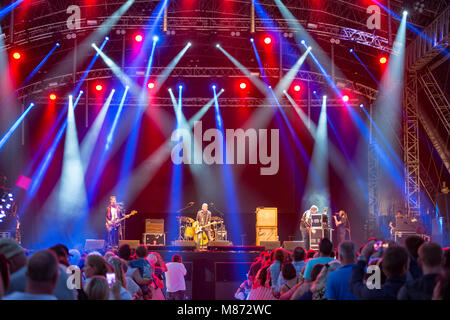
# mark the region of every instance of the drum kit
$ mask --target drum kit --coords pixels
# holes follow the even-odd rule
[[[197,236],[195,233],[195,220],[189,217],[181,216],[177,216],[179,224],[179,240],[192,240],[196,241]],[[211,222],[215,222],[211,226],[211,241],[220,240],[227,240],[227,233],[225,229],[225,225],[223,219],[219,217],[211,217]]]

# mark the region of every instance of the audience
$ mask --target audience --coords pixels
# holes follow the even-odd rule
[[[272,264],[269,269],[271,280],[272,278],[271,285],[272,291],[274,296],[278,298],[280,293],[280,284],[278,280],[281,272],[282,265],[285,259],[285,255],[283,251],[284,250],[280,248],[275,250],[274,256],[274,260]]]
[[[444,252],[443,261],[443,268],[445,273],[450,273],[450,248],[445,248]]]
[[[136,248],[136,260],[129,261],[129,266],[138,269],[139,273],[135,275],[134,279],[139,286],[142,291],[144,298],[149,300],[152,298],[153,290],[153,285],[152,287],[153,279],[153,270],[154,270],[152,266],[147,259],[146,259],[148,255],[148,251],[146,247],[141,245]]]
[[[293,261],[292,263],[295,268],[297,276],[298,278],[299,276],[301,271],[306,265],[305,258],[306,260],[306,251],[300,245],[293,250]]]
[[[319,246],[319,256],[316,258],[309,259],[306,265],[306,268],[303,277],[306,279],[310,280],[311,277],[310,274],[314,265],[319,264],[326,264],[334,260],[331,256],[333,250],[333,246],[331,241],[327,238],[324,238],[320,241]]]
[[[10,274],[12,275],[22,268],[25,268],[27,262],[27,258],[24,251],[17,243],[17,242],[12,239],[4,238],[0,238],[0,254],[4,255],[8,261]]]
[[[58,264],[56,256],[51,250],[41,250],[33,254],[28,260],[26,268],[26,287],[24,292],[16,291],[5,297],[4,300],[57,300],[57,297],[53,294],[58,280]]]
[[[325,298],[331,300],[358,300],[350,290],[350,282],[352,271],[356,261],[356,252],[354,243],[349,241],[344,241],[339,245],[338,254],[338,258],[341,264],[340,268],[335,271],[328,276],[325,293]]]
[[[281,287],[280,290],[280,295],[284,294],[292,288],[298,283],[298,279],[295,267],[292,263],[287,263],[283,265],[281,275],[285,282]]]
[[[86,288],[86,293],[88,300],[109,300],[110,294],[110,289],[107,281],[105,277],[99,276],[93,276],[89,282]]]
[[[180,255],[176,254],[172,258],[172,262],[167,263],[166,266],[167,271],[165,271],[166,279],[166,289],[167,287],[168,300],[185,300],[185,293],[186,289],[185,278],[187,271],[183,263],[182,264],[182,259]]]
[[[4,255],[0,253],[0,300],[2,299],[5,293],[5,292],[9,285],[10,279],[10,275],[8,261]]]
[[[440,276],[438,281],[434,289],[433,293],[432,300],[444,300],[449,301],[450,299],[450,273],[446,273],[446,275],[442,276]]]
[[[423,238],[418,236],[408,236],[405,240],[405,246],[409,254],[409,266],[408,270],[407,281],[415,280],[421,278],[423,274],[421,269],[418,264],[418,252],[419,248],[424,242]]]
[[[313,267],[310,273],[310,278],[308,279],[304,279],[305,281],[292,289],[290,290],[294,290],[292,293],[288,292],[286,294],[288,297],[290,293],[291,295],[290,300],[312,300],[313,296],[311,289],[311,288],[313,284],[316,280],[321,271],[324,266],[324,264],[318,263],[316,263]]]
[[[437,278],[441,275],[442,271],[443,250],[439,244],[429,242],[431,243],[425,243],[421,245],[418,251],[418,264],[423,272],[423,276],[420,278],[406,283],[400,290],[397,297],[400,300],[429,300],[432,298],[434,287],[436,286]]]
[[[310,290],[312,294],[312,300],[323,300],[325,299],[325,295],[326,287],[329,275],[340,267],[341,267],[341,263],[338,261],[332,261],[332,262],[325,264],[316,279],[313,283]]]
[[[406,278],[408,270],[409,259],[407,250],[405,248],[398,246],[394,246],[387,248],[383,255],[382,266],[381,265],[382,270],[386,275],[386,282],[378,288],[369,288],[366,282],[363,282],[365,272],[365,268],[371,256],[375,251],[374,247],[375,241],[370,241],[362,250],[358,261],[354,267],[352,272],[350,284],[351,291],[357,298],[367,300],[395,300],[400,289],[406,282]],[[380,281],[375,276],[375,282]]]

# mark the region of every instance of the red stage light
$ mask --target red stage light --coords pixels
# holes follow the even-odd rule
[[[294,91],[299,92],[301,90],[301,86],[299,85],[295,85],[294,87]]]
[[[272,40],[270,37],[265,37],[264,39],[264,43],[268,45],[269,44],[271,44]]]
[[[98,91],[102,91],[103,90],[103,86],[101,84],[97,84],[95,87],[96,90]]]
[[[149,89],[153,89],[155,87],[155,83],[151,82],[149,84],[148,82],[148,87]]]
[[[13,57],[16,61],[17,60],[21,59],[21,54],[19,52],[15,52],[13,53]]]
[[[144,41],[144,37],[140,34],[139,34],[135,36],[134,39],[135,40],[137,41],[135,42],[142,42],[143,39]]]
[[[53,101],[56,100],[57,97],[55,93],[54,95],[53,93],[49,95],[49,99]]]
[[[349,100],[349,96],[348,95],[344,95],[342,98],[342,99],[344,102],[348,102]]]
[[[241,82],[239,86],[242,90],[246,89],[247,85],[245,82]]]
[[[387,62],[387,58],[383,56],[383,58],[382,56],[379,60],[380,64],[385,64]]]

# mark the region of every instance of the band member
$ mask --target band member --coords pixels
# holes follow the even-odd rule
[[[310,237],[309,232],[310,234],[311,218],[311,214],[314,214],[318,212],[318,207],[314,205],[312,205],[310,209],[304,212],[301,218],[300,225],[300,231],[302,235],[302,240],[304,241],[304,245],[307,251],[310,247]]]
[[[335,216],[334,214],[334,219],[337,231],[337,239],[338,243],[340,243],[346,240],[350,240],[350,227],[347,214],[344,210],[340,210]]]
[[[391,221],[389,222],[390,234],[393,239],[394,237],[396,227],[396,224],[394,227],[393,221]],[[399,219],[405,218],[405,217],[402,212],[403,211],[398,210],[395,216],[395,224],[398,218]]]
[[[202,204],[202,210],[198,211],[196,219],[197,221],[197,233],[197,245],[199,249],[201,246],[202,234],[203,236],[202,231],[205,231],[205,233],[207,237],[209,243],[211,240],[211,235],[210,237],[211,228],[209,224],[211,223],[211,213],[208,209],[208,205],[205,203]]]
[[[116,196],[110,196],[110,203],[107,209],[106,221],[108,236],[107,241],[110,247],[118,246],[118,242],[120,235],[121,231],[121,227],[119,223],[116,224],[116,220],[122,217],[121,209],[117,202]]]

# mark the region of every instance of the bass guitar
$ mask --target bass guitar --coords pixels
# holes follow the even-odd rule
[[[132,210],[130,214],[126,215],[121,218],[113,220],[107,220],[105,224],[107,231],[110,232],[112,228],[117,226],[120,222],[138,213],[136,210]]]
[[[218,224],[220,222],[211,222],[203,226],[199,226],[197,221],[195,221],[193,225],[193,226],[195,229],[195,233],[197,234],[202,232],[206,227]]]

